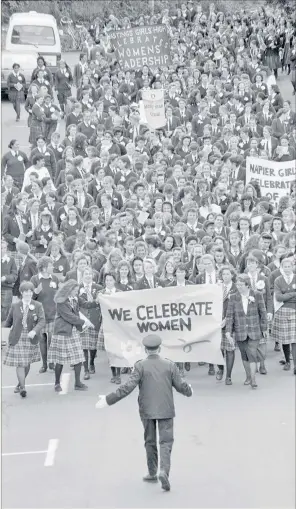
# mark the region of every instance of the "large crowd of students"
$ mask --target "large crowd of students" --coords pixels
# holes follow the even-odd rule
[[[104,348],[104,336],[99,304],[100,294],[178,285],[222,284],[224,297],[220,344],[227,366],[209,366],[209,375],[214,375],[230,386],[236,346],[240,351],[246,374],[245,384],[256,388],[256,365],[263,376],[266,372],[266,343],[272,340],[275,351],[283,352],[283,370],[290,371],[292,354],[296,374],[295,184],[277,203],[262,195],[258,181],[246,181],[246,158],[250,156],[279,162],[296,160],[296,115],[277,85],[278,72],[288,73],[295,92],[296,34],[295,16],[281,9],[272,14],[260,7],[251,13],[243,10],[229,13],[217,12],[212,4],[207,12],[189,1],[177,9],[168,9],[149,19],[111,19],[113,29],[165,22],[171,41],[171,65],[159,69],[121,70],[110,45],[107,22],[95,41],[90,35],[74,69],[68,67],[67,54],[53,77],[43,57],[38,58],[23,109],[25,80],[17,61],[8,79],[9,97],[18,120],[27,113],[30,153],[22,152],[18,139],[12,139],[2,159],[2,214],[1,303],[2,323],[11,328],[8,345],[3,356],[5,365],[16,367],[18,382],[15,391],[26,397],[25,379],[32,363],[42,360],[41,373],[54,369],[56,392],[61,390],[61,374],[65,363],[73,364],[75,372],[75,390],[86,390],[87,386],[80,380],[83,365],[85,381],[95,374],[95,358]],[[140,109],[141,91],[150,88],[164,88],[166,116],[164,128],[153,130],[142,121]],[[121,369],[111,365],[112,382],[121,383]],[[178,364],[182,375],[191,365]]]

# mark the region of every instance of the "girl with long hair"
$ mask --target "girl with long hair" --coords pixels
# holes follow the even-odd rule
[[[81,371],[82,363],[85,361],[80,334],[86,328],[93,328],[94,326],[87,318],[81,319],[79,313],[78,295],[79,289],[79,285],[77,281],[70,279],[61,286],[57,292],[54,299],[56,306],[56,313],[53,332],[52,339],[48,352],[48,362],[55,364],[55,392],[62,392],[61,381],[61,376],[64,364],[70,364],[74,366],[75,380],[74,390],[87,391],[87,386],[81,382]]]

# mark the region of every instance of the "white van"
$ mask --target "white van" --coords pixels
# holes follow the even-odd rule
[[[39,55],[44,57],[47,65],[53,73],[57,70],[57,61],[61,59],[61,45],[60,36],[56,21],[52,15],[40,13],[31,10],[30,12],[16,13],[11,16],[6,37],[6,50],[18,53],[27,52],[31,50],[37,51]]]

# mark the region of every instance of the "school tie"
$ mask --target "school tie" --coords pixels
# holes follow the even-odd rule
[[[223,285],[223,301],[227,299],[228,293],[228,287],[225,285]]]
[[[251,277],[251,286],[254,291],[256,290],[256,276],[254,275],[252,276]]]
[[[107,211],[105,211],[105,220],[106,222],[110,220],[111,215],[109,210]]]
[[[25,307],[24,305],[23,314],[22,325],[24,329],[27,329],[27,319],[28,315],[29,307],[27,304]]]
[[[213,279],[211,274],[209,274],[209,284],[213,284]]]
[[[247,242],[247,234],[245,233],[243,233],[243,245],[244,249]]]
[[[85,287],[86,292],[88,301],[91,302],[92,302],[93,298],[92,299],[91,286],[86,286],[88,287]]]

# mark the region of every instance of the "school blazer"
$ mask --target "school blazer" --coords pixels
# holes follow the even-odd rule
[[[16,246],[14,242],[13,241],[14,238],[18,238],[21,232],[20,231],[15,215],[7,215],[4,219],[3,236],[8,243],[8,246],[9,250],[15,252],[16,250]],[[22,223],[25,236],[28,232],[28,223],[25,217],[23,217]]]
[[[1,262],[1,277],[5,277],[5,281],[1,281],[1,288],[12,289],[16,280],[17,280],[18,272],[16,264],[14,260],[14,258],[8,256],[9,260],[4,262],[2,257]]]
[[[206,284],[206,276],[205,272],[201,272],[203,273],[197,275],[196,278],[196,284]],[[216,272],[216,285],[218,280],[218,275]]]
[[[177,286],[177,281],[173,281],[167,285],[165,286],[168,287],[177,287],[178,285]],[[195,284],[191,281],[187,280],[185,282],[185,286],[188,286],[193,285]]]
[[[8,341],[10,346],[15,346],[18,342],[21,336],[23,328],[22,322],[23,316],[23,304],[21,300],[11,306],[7,319],[5,323],[5,327],[11,328],[9,335]],[[33,330],[37,333],[34,338],[30,340],[32,344],[37,344],[41,338],[41,332],[45,325],[45,317],[43,307],[41,303],[32,300],[30,306],[32,309],[29,308],[27,319],[27,328],[28,332]]]
[[[74,279],[75,281],[79,280],[77,278],[77,269],[73,269],[75,270],[70,270],[70,271],[66,273],[65,282],[71,279]],[[99,273],[95,270],[93,270],[93,274],[94,282],[97,283],[99,279]]]
[[[89,301],[83,285],[81,285],[79,289],[78,298],[79,308],[82,313],[89,318],[89,319],[93,324],[96,331],[99,331],[102,321],[101,310],[100,305],[96,301],[97,294],[104,288],[96,283],[92,283],[91,292],[93,299],[92,301]],[[86,309],[88,313],[84,313]]]
[[[267,313],[273,313],[273,303],[271,291],[270,286],[269,278],[267,277],[262,273],[260,273],[257,278],[256,289],[259,292],[263,295],[265,305]],[[247,273],[247,268],[245,272]]]
[[[148,281],[145,276],[143,278],[138,281],[135,285],[135,290],[139,290],[150,289],[150,286]],[[158,278],[154,276],[154,288],[161,287],[163,287],[164,286],[162,281]]]
[[[84,324],[84,320],[80,319],[79,312],[78,301],[74,308],[71,305],[69,300],[65,300],[67,301],[61,303],[57,303],[56,315],[54,325],[54,330],[53,334],[55,335],[72,336],[72,331],[74,326],[80,332],[82,331],[82,327]]]
[[[35,259],[31,259],[29,255],[25,260],[25,262],[19,269],[16,281],[13,288],[13,295],[15,296],[19,296],[19,288],[22,281],[30,281],[33,276],[37,274],[37,264]]]
[[[228,306],[231,296],[235,295],[237,293],[237,289],[235,284],[233,282],[232,285],[228,294],[226,298],[224,299],[223,300],[222,315],[222,319],[224,319],[226,318]],[[222,331],[225,332],[226,325],[223,329],[222,327]]]
[[[247,313],[246,315],[243,308],[242,297],[238,292],[230,298],[227,310],[226,319],[226,333],[234,334],[236,341],[245,341],[248,337],[253,340],[258,340],[262,339],[263,332],[267,332],[267,314],[263,296],[261,292],[250,290]]]

